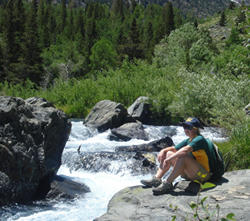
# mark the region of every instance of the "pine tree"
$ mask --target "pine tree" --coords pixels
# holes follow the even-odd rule
[[[84,46],[84,38],[79,30],[75,35],[76,49],[80,54],[83,54]]]
[[[22,55],[22,50],[21,46],[23,43],[24,38],[25,24],[26,20],[24,7],[23,2],[22,0],[17,0],[15,1],[14,16],[14,23],[15,29],[14,27],[15,33],[15,52],[16,60],[18,60]]]
[[[220,20],[219,23],[220,26],[225,26],[226,24],[226,17],[224,9],[221,14]]]
[[[39,3],[37,15],[37,23],[39,27],[43,27],[45,22],[44,17],[44,0],[40,0]]]
[[[129,39],[125,36],[122,28],[120,28],[118,34],[118,36],[116,40],[116,46],[117,46],[116,48],[118,56],[117,60],[120,62],[122,62],[124,59],[126,54],[125,47],[126,43],[127,45],[128,40],[126,39]]]
[[[125,9],[125,13],[126,15],[129,14],[130,7],[130,3],[129,0],[126,0]]]
[[[244,0],[239,10],[239,12],[237,18],[237,23],[241,23],[245,21],[246,21],[246,17],[244,7]]]
[[[144,38],[145,40],[145,44],[144,44],[146,48],[149,48],[153,39],[153,26],[151,22],[148,22],[147,27],[146,25],[146,30]]]
[[[61,26],[60,30],[61,34],[63,32],[66,25],[67,15],[66,5],[66,1],[64,0],[62,0],[61,5]]]
[[[123,4],[123,0],[115,0],[113,1],[112,10],[112,16],[116,18],[116,17],[120,17],[122,20],[123,22],[124,18]]]
[[[74,40],[74,20],[73,13],[73,9],[71,9],[69,15],[67,23],[67,27],[66,25],[64,32],[68,39],[73,40]]]
[[[145,34],[144,39],[145,39],[144,44],[144,55],[146,59],[150,62],[152,61],[153,49],[153,36],[154,38],[153,31],[153,26],[151,22],[150,21],[147,25]]]
[[[4,57],[3,49],[0,43],[0,82],[4,82],[6,79],[6,71],[4,70],[5,66]]]
[[[193,23],[195,28],[198,29],[198,24],[199,26],[197,19],[196,20],[195,18]]]
[[[168,35],[172,32],[171,31],[175,29],[174,16],[172,4],[169,0],[169,2],[167,2],[166,7],[166,16],[165,23],[166,31],[166,35]]]
[[[133,18],[131,26],[129,35],[131,40],[133,44],[139,44],[140,42],[140,34],[139,29],[137,25],[136,19],[134,18]]]
[[[163,38],[165,34],[164,23],[162,22],[160,22],[157,27],[154,35],[153,41],[153,45],[155,45],[159,43]]]
[[[77,11],[77,13],[75,21],[75,32],[76,34],[79,30],[83,36],[85,35],[84,26],[84,22],[83,13],[84,13],[82,8],[79,8]]]
[[[3,30],[4,35],[4,39],[6,46],[5,60],[5,65],[8,70],[10,63],[11,63],[15,62],[15,30],[14,17],[13,10],[14,12],[14,7],[13,0],[9,0],[5,9],[5,20]]]
[[[90,1],[86,8],[86,19],[92,18],[93,16],[94,7],[94,3],[91,1]]]
[[[130,10],[131,14],[133,14],[136,7],[138,5],[136,1],[134,0],[129,1],[131,2],[130,6]]]
[[[143,48],[140,39],[140,35],[139,28],[138,26],[135,18],[133,18],[131,25],[129,34],[130,40],[131,41],[129,47],[130,47],[129,60],[133,60],[133,58],[142,58],[143,56]]]
[[[115,41],[117,46],[124,44],[124,33],[123,28],[120,28],[118,31],[118,36],[116,40],[117,41]]]
[[[39,42],[40,42],[38,33],[37,24],[37,2],[36,0],[32,0],[32,3],[28,18],[27,25],[26,33],[25,46],[24,50],[25,52],[24,59],[25,69],[26,69],[23,73],[23,77],[24,79],[28,78],[33,82],[39,85],[40,81],[41,81],[43,69],[42,66],[42,60],[40,56],[41,50],[39,46]]]
[[[236,44],[237,45],[242,43],[242,39],[240,37],[239,32],[236,28],[232,28],[231,33],[229,39],[224,43],[226,43],[226,47],[230,48],[229,47],[233,44]]]
[[[54,16],[53,13],[52,7],[51,5],[51,1],[49,1],[47,5],[48,13],[48,31],[50,34],[50,38],[49,40],[50,44],[56,44],[57,27],[56,21]]]
[[[177,12],[176,10],[175,19],[175,24],[176,28],[178,28],[183,24],[183,20],[181,14],[182,13],[178,10]]]
[[[4,71],[4,66],[3,51],[0,43],[0,82],[4,82],[6,78],[6,75]]]
[[[102,7],[99,3],[94,3],[93,13],[92,18],[93,16],[94,20],[99,20],[103,18],[103,11],[104,11]]]
[[[15,36],[17,34],[16,27],[16,20],[14,15],[15,13],[14,8],[14,4],[13,0],[9,0],[9,2],[4,6],[3,10],[3,15],[5,19],[3,23],[2,32],[3,30],[2,39],[2,40],[4,44],[2,44],[2,49],[1,53],[2,59],[1,63],[3,64],[2,70],[1,77],[10,82],[15,80],[13,79],[18,79],[19,75],[18,77],[15,70],[15,64],[17,63],[19,54],[18,49],[18,42]]]
[[[44,20],[43,33],[42,44],[42,48],[48,48],[50,46],[51,42],[51,34],[52,34],[49,30],[49,20],[50,6],[47,6],[44,13]]]
[[[85,67],[87,71],[87,73],[90,69],[90,63],[91,49],[93,46],[95,42],[97,37],[96,26],[95,22],[93,18],[88,18],[86,22],[85,37]]]
[[[235,8],[235,3],[232,1],[230,1],[230,3],[228,7],[231,11],[232,10]]]
[[[50,18],[50,12],[51,6],[49,5],[45,5],[44,0],[41,0],[38,8],[37,19],[38,31],[39,29],[40,42],[41,48],[47,48],[50,46],[51,42],[51,35],[52,33],[48,30],[50,30],[49,28],[50,22],[49,24]],[[54,33],[54,30],[53,31]]]

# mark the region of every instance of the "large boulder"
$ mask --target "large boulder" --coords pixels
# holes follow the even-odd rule
[[[137,99],[128,109],[128,114],[134,118],[134,119],[138,120],[143,123],[146,123],[147,121],[147,117],[149,117],[150,113],[150,105],[147,101],[150,99],[147,97],[143,97],[144,96],[137,98]]]
[[[111,130],[111,134],[109,137],[110,140],[121,141],[128,141],[132,139],[141,139],[146,141],[149,140],[149,137],[147,133],[144,129],[143,125],[139,122],[133,122],[129,123],[126,123],[119,127]]]
[[[33,198],[41,181],[47,180],[57,172],[61,164],[61,156],[71,130],[71,123],[66,114],[62,111],[57,109],[49,102],[44,99],[38,98],[32,98],[25,100],[13,97],[1,97],[0,98],[0,206],[14,202],[20,203],[24,203]]]
[[[107,130],[108,129],[116,128],[124,124],[127,118],[127,110],[122,104],[113,102],[109,100],[104,100],[97,103],[86,118],[85,119],[85,124],[87,127],[96,128],[99,132],[103,132]]]
[[[152,188],[146,188],[141,185],[127,188],[124,189],[115,194],[108,204],[108,209],[106,213],[100,217],[95,219],[95,221],[121,221],[130,220],[145,221],[156,220],[160,221],[171,220],[173,215],[177,216],[176,220],[183,220],[189,213],[189,217],[193,217],[194,213],[189,205],[192,202],[197,202],[199,188],[199,184],[187,181],[181,181],[176,185],[174,190],[167,194],[156,196],[152,194]],[[214,188],[201,191],[199,201],[207,197],[203,203],[205,207],[208,205],[208,210],[211,214],[214,210],[215,213],[211,220],[216,220],[217,210],[217,205],[219,205],[219,212],[220,218],[224,217],[228,214],[233,213],[236,220],[249,220],[250,214],[250,182],[249,178],[250,174],[250,170],[242,170],[238,171],[234,171],[225,173],[222,179],[218,182],[214,182],[217,186]],[[204,212],[201,207],[198,211],[199,216],[205,218]],[[170,204],[177,208],[177,213],[170,208]]]

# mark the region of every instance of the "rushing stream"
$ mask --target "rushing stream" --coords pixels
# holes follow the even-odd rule
[[[90,188],[91,192],[78,199],[62,202],[46,202],[42,201],[36,202],[30,205],[19,205],[5,206],[0,209],[0,220],[7,221],[13,220],[26,221],[61,221],[65,220],[70,221],[91,221],[95,218],[100,216],[106,212],[108,203],[109,201],[115,193],[124,188],[130,186],[140,185],[140,180],[151,177],[153,174],[139,175],[134,175],[127,167],[130,162],[116,161],[110,163],[108,170],[93,171],[80,169],[76,170],[68,167],[64,161],[58,172],[58,175],[80,182],[84,183]],[[115,147],[122,146],[138,145],[146,141],[133,139],[127,142],[122,142],[110,141],[107,139],[111,131],[109,131],[102,133],[94,132],[85,127],[82,120],[72,120],[72,131],[63,153],[63,159],[70,154],[77,154],[77,149],[81,144],[81,154],[95,152],[115,152]],[[144,125],[146,130],[150,137],[150,141],[156,140],[164,137],[167,131],[171,130],[177,134],[172,137],[175,144],[181,141],[186,137],[183,131],[182,127],[172,126],[150,126]],[[205,136],[215,141],[220,141],[224,140],[219,131],[213,128],[206,128],[200,132]],[[74,160],[74,158],[66,160]]]

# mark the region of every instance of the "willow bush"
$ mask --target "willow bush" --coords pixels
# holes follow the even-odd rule
[[[241,76],[240,78],[230,79],[225,78],[225,76],[218,76],[208,73],[197,74],[195,73],[191,73],[185,70],[180,70],[178,74],[179,78],[182,78],[182,83],[180,87],[176,92],[172,104],[168,107],[171,113],[186,117],[189,116],[195,116],[201,119],[205,122],[209,121],[209,123],[219,124],[227,129],[231,130],[235,123],[239,121],[246,114],[241,110],[249,103],[250,91],[249,92],[250,79],[248,76]]]
[[[93,107],[100,99],[100,95],[99,91],[100,91],[98,84],[94,81],[90,79],[80,80],[72,79],[66,82],[61,79],[55,81],[54,86],[44,92],[43,96],[48,100],[55,104],[59,108],[63,109],[69,116],[74,117],[84,117],[88,114],[88,109]]]
[[[0,95],[3,96],[8,96],[19,97],[23,99],[26,99],[33,96],[39,96],[41,93],[40,88],[36,87],[38,86],[32,82],[28,79],[23,83],[14,85],[13,85],[9,83],[6,81],[2,83],[0,83]]]
[[[250,169],[250,157],[249,159],[250,153],[250,121],[249,117],[245,118],[244,119],[244,120],[240,122],[233,128],[229,138],[229,142],[231,143],[232,148],[227,152],[229,165],[229,170],[244,169]]]

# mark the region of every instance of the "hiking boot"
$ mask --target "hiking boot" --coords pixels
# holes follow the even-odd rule
[[[162,182],[161,179],[154,176],[150,179],[148,180],[141,180],[140,182],[144,185],[148,187],[155,187],[159,186]]]
[[[167,181],[163,181],[157,188],[155,188],[152,190],[155,195],[159,195],[164,194],[170,192],[173,188],[173,187],[172,183],[168,183]]]

